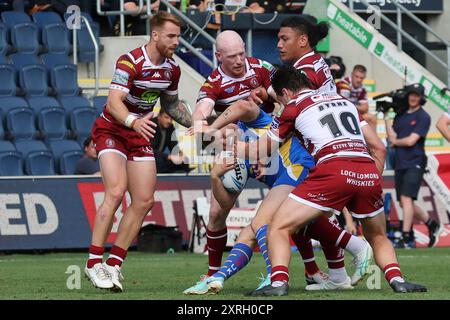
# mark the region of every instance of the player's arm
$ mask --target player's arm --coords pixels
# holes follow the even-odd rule
[[[218,156],[214,165],[210,173],[212,187],[212,191],[217,201],[221,204],[227,204],[229,203],[234,205],[235,199],[233,195],[224,188],[221,178],[226,172],[234,168],[235,164],[232,158],[225,159]]]
[[[213,129],[219,130],[223,128],[229,124],[237,122],[239,120],[246,122],[252,121],[257,118],[260,112],[260,108],[252,101],[242,100],[238,100],[228,107],[209,127]]]
[[[436,127],[446,140],[450,142],[450,127],[449,129],[450,123],[450,115],[448,114],[443,114],[438,120],[436,126]]]
[[[197,102],[195,110],[193,114],[192,115],[192,120],[194,125],[201,124],[202,126],[204,120],[211,115],[214,108],[215,102],[211,99],[202,99]]]
[[[121,90],[111,89],[108,96],[107,101],[107,109],[110,114],[119,122],[132,129],[136,131],[148,141],[154,137],[155,132],[156,131],[152,128],[158,126],[150,120],[153,116],[153,113],[151,112],[145,116],[140,118],[134,115],[130,114],[127,107],[123,102],[128,93],[128,92]]]
[[[263,159],[271,156],[279,147],[281,142],[265,133],[258,140],[251,142],[236,141],[235,146],[235,151],[236,157],[240,158],[247,159],[253,164],[257,164]]]
[[[160,99],[161,104],[161,108],[169,115],[178,123],[183,126],[188,128],[192,126],[192,117],[184,103],[179,100],[178,94],[170,95],[171,94],[162,93]]]
[[[384,166],[386,154],[386,148],[376,133],[370,125],[366,124],[361,128],[362,132],[370,153],[373,158],[380,173],[382,173],[384,169]]]

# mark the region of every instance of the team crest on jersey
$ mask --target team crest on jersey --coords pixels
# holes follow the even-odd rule
[[[172,75],[171,71],[167,70],[164,72],[165,79],[166,78],[168,80],[170,80],[172,77]]]
[[[140,98],[145,101],[146,101],[150,104],[151,104],[160,97],[160,93],[161,92],[157,91],[148,90],[142,93]]]
[[[106,146],[111,148],[115,146],[115,141],[113,139],[109,138],[108,138],[105,143],[106,145]]]
[[[250,83],[253,88],[257,88],[259,85],[259,83],[257,79],[256,78],[252,78],[250,82]]]
[[[149,146],[144,146],[143,148],[142,146],[142,151],[145,153],[149,154],[153,154],[153,151],[151,147]]]
[[[229,87],[223,90],[227,93],[230,94],[233,92],[234,92],[235,88],[235,87],[236,86],[233,86]]]

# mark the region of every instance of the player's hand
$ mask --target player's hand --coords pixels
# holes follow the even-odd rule
[[[194,125],[186,130],[186,135],[191,136],[195,134],[204,132],[203,129],[204,127],[208,127],[207,124],[207,122],[203,120],[198,120],[200,121],[194,121]]]
[[[355,225],[355,223],[351,222],[346,225],[346,228],[347,232],[348,232],[353,235],[357,235],[357,229]]]
[[[151,138],[153,138],[156,131],[152,128],[157,128],[157,124],[152,121],[151,120],[153,116],[153,112],[149,113],[143,117],[137,119],[134,124],[132,128],[134,130],[138,133],[145,139],[149,142]]]
[[[267,171],[266,166],[259,162],[257,163],[259,164],[254,164],[250,166],[253,168],[253,172],[255,173],[255,177],[258,181],[259,180],[265,176]]]
[[[228,155],[225,157],[221,156],[223,155],[220,155],[216,156],[214,165],[210,173],[212,178],[221,178],[227,171],[232,170],[235,166],[235,159],[233,155]]]
[[[268,95],[266,90],[264,88],[260,87],[251,91],[250,95],[248,99],[251,101],[252,101],[258,105],[263,104],[265,100],[267,100]]]

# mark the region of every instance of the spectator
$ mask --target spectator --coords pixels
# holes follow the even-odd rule
[[[78,161],[76,165],[75,174],[100,175],[100,168],[98,159],[94,144],[91,136],[88,136],[83,143],[85,155]]]
[[[261,0],[253,1],[255,0],[252,0],[248,1],[248,9],[243,12],[260,13],[271,13],[275,12],[282,13],[286,11],[286,1],[274,0],[276,1]]]
[[[139,12],[139,0],[129,0],[124,2],[124,9],[127,11],[134,11],[135,13],[125,16],[125,35],[147,35],[147,21],[148,17],[146,13],[147,13],[147,7],[145,4]],[[151,2],[151,13],[155,13],[159,11],[160,1],[156,0]],[[114,27],[114,31],[115,35],[120,35],[120,19],[118,18]],[[115,9],[118,10],[119,8]]]
[[[172,123],[172,119],[165,111],[160,111],[157,117],[151,120],[157,124],[156,132],[152,141],[152,145],[156,161],[157,173],[189,172],[190,170],[187,159],[178,147],[178,142],[174,133],[176,129]],[[169,152],[165,151],[168,149]]]
[[[367,69],[362,65],[355,65],[352,72],[350,77],[346,77],[337,83],[338,93],[348,99],[357,106],[358,110],[362,116],[376,132],[377,119],[375,115],[369,113],[369,107],[367,97],[367,93],[363,85],[363,82],[366,77],[367,73]]]
[[[406,89],[408,109],[404,112],[395,116],[393,124],[385,116],[386,130],[388,138],[391,144],[391,148],[395,148],[395,159],[394,163],[395,177],[395,185],[397,198],[403,211],[402,241],[399,246],[409,248],[416,246],[412,226],[414,217],[425,223],[429,231],[429,247],[434,246],[441,230],[441,226],[429,217],[428,213],[415,204],[422,181],[427,162],[425,151],[425,139],[430,127],[431,119],[429,115],[421,106],[425,104],[424,91],[424,87],[420,84],[415,84],[407,87]]]

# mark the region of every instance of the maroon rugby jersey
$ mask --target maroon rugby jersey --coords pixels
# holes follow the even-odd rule
[[[343,96],[352,102],[353,104],[358,105],[358,104],[367,102],[367,93],[363,85],[357,88],[354,87],[352,83],[351,77],[346,77],[341,81],[349,86],[345,88],[340,90],[339,94]]]
[[[179,66],[172,58],[166,58],[162,64],[158,65],[154,65],[148,56],[145,45],[119,57],[117,61],[114,75],[110,85],[110,89],[122,91],[128,93],[123,102],[131,113],[138,114],[145,114],[152,111],[162,93],[169,95],[176,95],[178,92],[178,85],[181,73]],[[108,120],[113,120],[113,117],[107,112],[105,107],[102,115]]]
[[[211,73],[200,89],[197,101],[198,102],[205,99],[211,100],[214,104],[214,110],[219,114],[234,102],[239,100],[248,98],[252,90],[258,87],[263,87],[267,90],[271,85],[271,78],[274,68],[271,64],[265,61],[251,57],[247,57],[245,62],[246,66],[246,73],[241,79],[233,78],[225,74],[220,66]],[[267,103],[263,106],[263,110],[269,112],[273,111],[273,103]]]
[[[307,76],[312,85],[311,89],[318,90],[324,93],[336,93],[336,86],[329,67],[324,60],[321,55],[316,53],[313,51],[306,54],[299,59],[295,62],[294,67],[299,70],[302,70]]]

